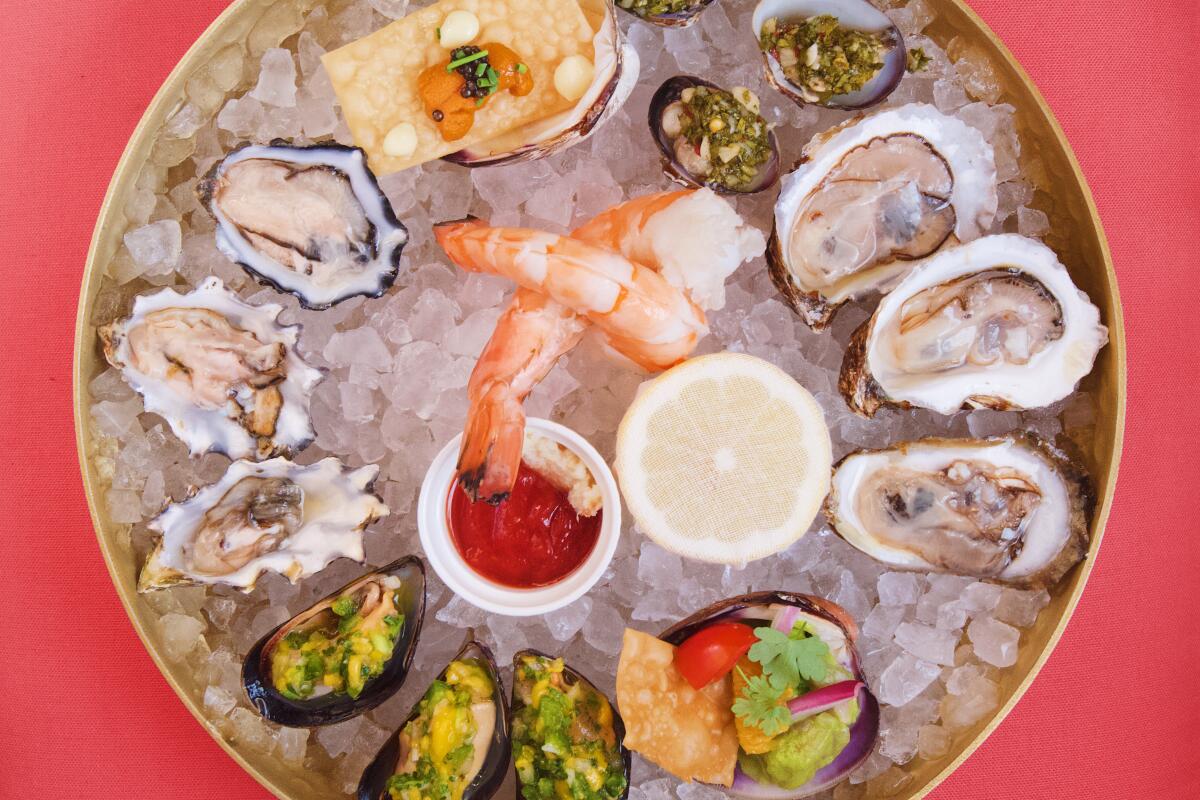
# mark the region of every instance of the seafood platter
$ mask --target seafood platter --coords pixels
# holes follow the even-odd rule
[[[1124,417],[1124,337],[1111,263],[1087,186],[1046,104],[1002,44],[957,0],[239,0],[213,24],[163,85],[126,150],[100,214],[81,293],[75,363],[76,422],[84,480],[102,552],[134,626],[182,701],[230,754],[277,797],[377,800],[679,800],[921,797],[983,742],[1033,679],[1067,622],[1095,560],[1115,481]]]

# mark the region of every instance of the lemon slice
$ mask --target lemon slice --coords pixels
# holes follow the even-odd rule
[[[616,450],[616,468],[623,497],[642,531],[662,547],[686,557],[726,564],[739,564],[780,552],[802,536],[810,526],[830,486],[831,442],[821,409],[811,394],[779,368],[761,359],[743,354],[721,353],[691,359],[644,384],[619,426]]]

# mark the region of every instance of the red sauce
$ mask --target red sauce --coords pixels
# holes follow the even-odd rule
[[[471,501],[456,481],[449,498],[449,523],[452,540],[467,564],[485,578],[513,588],[533,588],[555,583],[569,575],[587,559],[598,540],[602,511],[591,517],[580,517],[570,504],[566,493],[522,462],[514,488],[509,497],[497,505]]]

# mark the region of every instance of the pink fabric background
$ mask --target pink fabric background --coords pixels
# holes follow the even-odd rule
[[[939,800],[967,798],[1094,800],[1200,797],[1200,704],[1195,687],[1199,659],[1200,453],[1195,396],[1200,390],[1200,175],[1196,151],[1200,113],[1200,13],[1194,0],[1131,3],[1114,0],[969,0],[1031,73],[1066,128],[1100,206],[1117,264],[1129,338],[1129,416],[1119,492],[1098,565],[1070,627],[1033,688],[987,743],[932,795]],[[7,0],[0,14],[0,226],[0,637],[0,798],[264,798],[268,794],[225,755],[183,708],[140,645],[117,600],[97,548],[81,491],[71,423],[70,364],[77,292],[92,226],[112,171],[146,104],[181,55],[225,6],[225,0],[43,0],[25,3]]]

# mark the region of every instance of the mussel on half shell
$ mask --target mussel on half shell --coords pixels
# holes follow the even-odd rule
[[[198,197],[217,222],[216,243],[219,250],[267,286],[296,295],[305,308],[322,309],[357,295],[380,297],[394,282],[408,234],[380,188],[360,148],[325,143],[304,147],[278,140],[269,145],[241,145],[216,164],[197,186]]]
[[[849,742],[832,761],[819,769],[809,781],[792,790],[755,781],[739,766],[735,769],[732,786],[725,790],[732,796],[749,800],[793,800],[822,792],[842,781],[871,754],[878,736],[880,717],[878,702],[868,686],[855,646],[858,630],[851,616],[840,606],[820,597],[783,591],[761,591],[723,600],[693,614],[664,631],[659,638],[673,645],[679,645],[693,634],[715,622],[739,622],[755,626],[767,625],[790,632],[798,621],[804,621],[828,645],[835,661],[859,683],[851,696],[858,701],[859,712],[849,729]],[[793,713],[804,704],[803,697],[789,701],[789,707],[800,701]]]
[[[466,783],[461,793],[462,800],[489,800],[504,782],[511,753],[509,708],[498,669],[491,651],[484,645],[471,638],[440,674],[434,685],[446,683],[452,670],[463,662],[482,671],[491,682],[490,715],[483,702],[470,704],[465,708],[472,721],[470,726],[475,732],[475,738],[471,741],[472,751],[464,765],[463,777]],[[430,698],[432,692],[427,692],[395,734],[388,739],[364,771],[358,789],[357,800],[392,800],[387,786],[391,778],[404,770],[423,755],[415,748],[410,726],[428,725],[428,718],[422,724],[425,701]],[[486,751],[479,752],[480,745],[486,745]]]
[[[742,194],[762,191],[777,183],[780,173],[780,156],[775,135],[768,128],[765,133],[769,152],[765,162],[755,165],[754,177],[734,187],[709,178],[705,173],[719,156],[713,148],[705,148],[708,137],[702,142],[701,149],[709,149],[708,153],[699,152],[682,133],[676,132],[673,136],[668,127],[679,124],[676,120],[680,117],[681,99],[690,90],[703,87],[711,91],[726,92],[715,84],[694,76],[680,75],[666,80],[653,95],[649,104],[648,123],[653,138],[662,155],[663,169],[667,176],[684,185],[709,188],[720,194]],[[739,99],[736,92],[741,91],[757,106],[757,98],[747,89],[735,89],[735,93],[725,93],[733,102],[745,104],[745,100]],[[764,128],[768,126],[755,108],[750,110]],[[737,144],[731,148],[736,152]]]
[[[381,704],[399,689],[407,676],[416,652],[425,610],[425,575],[423,563],[417,557],[409,556],[360,577],[327,596],[262,637],[245,657],[242,674],[244,687],[252,705],[266,718],[281,725],[299,727],[333,724],[365,712]],[[326,640],[336,638],[340,626],[347,620],[362,626],[362,640],[376,646],[372,639],[383,626],[386,614],[399,615],[399,629],[380,668],[368,677],[355,696],[344,686],[335,692],[320,684],[321,675],[305,676],[312,694],[302,698],[288,685],[286,672],[289,664],[276,660],[277,650],[287,636],[317,633]],[[306,666],[302,661],[305,655],[302,648],[296,650],[298,672],[304,673]],[[351,647],[347,652],[351,661],[357,652]],[[347,666],[347,678],[358,664]],[[352,638],[356,632],[352,628],[344,633]]]
[[[698,20],[698,15],[716,0],[616,0],[617,7],[651,24],[661,27],[686,27]]]
[[[861,88],[840,94],[830,94],[820,86],[799,85],[789,78],[777,49],[761,47],[766,77],[782,93],[797,104],[814,104],[836,109],[859,110],[878,104],[891,94],[905,74],[907,55],[903,36],[887,15],[865,0],[760,0],[752,15],[753,36],[761,42],[765,27],[773,20],[780,23],[801,22],[812,17],[833,16],[841,28],[865,33],[874,37],[882,49],[878,71]],[[819,58],[819,45],[813,44],[818,50],[790,56],[794,58]]]
[[[614,704],[585,676],[564,662],[561,673],[562,685],[559,689],[565,691],[578,684],[602,700],[607,706],[607,715],[611,716],[611,726],[606,725],[604,721],[592,718],[579,726],[582,733],[598,738],[606,743],[606,751],[618,751],[625,781],[624,789],[615,800],[625,800],[629,794],[632,762],[632,754],[623,744],[625,729],[623,721]],[[518,787],[518,797],[522,796],[519,788],[524,785],[521,767],[515,760],[519,755],[517,746],[522,736],[522,710],[529,704],[532,687],[525,684],[520,673],[522,664],[528,659],[549,663],[555,662],[557,658],[533,649],[526,649],[515,653],[513,660],[513,684],[511,706],[514,746],[514,766]],[[604,735],[611,727],[612,741],[608,741]],[[602,709],[596,711],[599,717],[606,713]],[[576,702],[577,709],[581,703]]]

